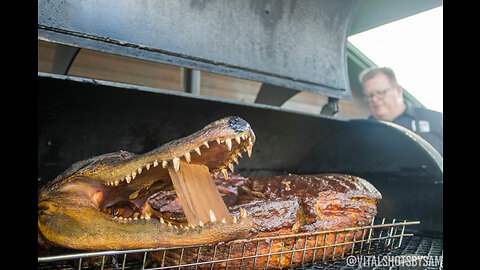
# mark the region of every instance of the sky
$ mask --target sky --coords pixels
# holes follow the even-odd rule
[[[351,36],[347,39],[351,43],[378,66],[386,66],[391,68],[395,71],[399,84],[401,85],[427,108],[433,110],[438,111],[443,113],[443,6],[430,10]]]

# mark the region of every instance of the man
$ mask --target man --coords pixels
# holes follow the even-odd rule
[[[398,83],[395,75],[392,69],[385,67],[373,67],[363,71],[360,75],[360,82],[362,83],[365,97],[368,102],[369,107],[372,114],[369,119],[383,120],[395,123],[415,132],[427,141],[443,156],[443,114],[425,108],[417,107],[405,102],[403,96],[403,89]]]

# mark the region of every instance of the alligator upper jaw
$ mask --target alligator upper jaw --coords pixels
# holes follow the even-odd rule
[[[249,124],[240,118],[236,117],[228,117],[217,121],[190,135],[180,139],[169,142],[151,151],[141,155],[135,155],[124,151],[120,152],[125,156],[111,163],[105,162],[100,167],[93,167],[94,173],[86,172],[81,172],[88,175],[96,181],[102,183],[107,186],[117,186],[123,183],[140,186],[148,186],[159,179],[148,179],[143,178],[143,182],[139,181],[139,176],[154,168],[160,168],[164,170],[156,171],[157,176],[162,179],[169,178],[166,167],[171,163],[177,172],[182,163],[188,163],[201,165],[205,165],[214,176],[221,172],[225,176],[227,176],[227,167],[233,172],[233,163],[238,164],[238,159],[246,151],[250,158],[255,140],[255,135]]]

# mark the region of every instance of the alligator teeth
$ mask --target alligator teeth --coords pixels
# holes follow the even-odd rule
[[[226,220],[224,216],[221,221],[222,224],[226,224]]]
[[[179,158],[175,158],[171,161],[173,161],[173,165],[174,165],[175,172],[178,172],[179,170],[180,163],[180,159]]]
[[[230,152],[232,148],[232,144],[231,139],[228,139],[228,137],[225,141],[226,144],[229,150]]]
[[[184,155],[187,162],[190,163],[191,162],[191,158],[190,153],[185,153],[185,155]]]
[[[242,218],[246,218],[247,217],[247,213],[245,209],[241,208],[240,209],[240,217]]]
[[[215,222],[216,221],[216,217],[212,209],[210,209],[209,212],[210,216],[210,220],[211,222]]]
[[[233,223],[237,223],[237,219],[235,215],[233,218]]]
[[[219,138],[215,139],[215,140],[220,146],[223,142],[231,152],[233,148],[232,142],[233,140],[242,147],[242,140],[248,140],[248,144],[243,146],[243,151],[235,150],[232,154],[231,160],[226,164],[224,168],[212,174],[217,180],[219,172],[221,172],[226,180],[228,180],[228,174],[227,167],[234,174],[234,168],[233,161],[238,165],[239,163],[237,158],[242,157],[242,152],[244,151],[247,152],[250,158],[252,154],[253,142],[253,138],[246,134],[243,134],[236,137],[223,139]],[[134,171],[123,179],[107,182],[106,181],[105,185],[110,186],[118,186],[122,181],[126,181],[128,184],[139,175],[143,172],[144,168],[149,171],[152,166],[157,167],[160,161],[156,160],[152,163],[148,163]],[[173,164],[175,171],[178,172],[180,165],[180,157],[176,157],[171,160]],[[192,162],[191,152],[189,152],[184,154],[185,161],[188,163]],[[202,153],[199,146],[193,149],[200,157]],[[163,168],[166,168],[168,164],[168,160],[162,160],[161,163]],[[202,145],[209,149],[209,144],[206,140]]]
[[[140,190],[137,190],[135,191],[129,195],[129,199],[132,200],[136,198],[139,194]]]
[[[199,221],[199,225],[200,227],[204,226],[203,222],[201,221]]]
[[[226,169],[222,169],[221,171],[226,181],[227,179],[228,181],[228,173]]]

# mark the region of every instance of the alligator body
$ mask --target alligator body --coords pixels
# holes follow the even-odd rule
[[[177,248],[164,252],[152,253],[153,263],[164,261],[165,265],[177,265],[182,263],[209,262],[214,258],[218,262],[213,264],[208,263],[185,269],[226,269],[226,267],[234,269],[271,269],[288,267],[317,259],[339,258],[351,251],[352,242],[364,239],[366,230],[341,230],[369,225],[376,214],[376,205],[382,196],[367,180],[351,175],[329,173],[325,174],[305,175],[290,174],[252,179],[245,179],[238,175],[229,176],[230,182],[217,181],[217,185],[224,196],[230,212],[235,217],[240,217],[243,210],[252,220],[254,224],[245,240],[214,245],[202,246],[201,252],[196,248],[185,249],[182,253]],[[177,212],[175,196],[166,196],[160,194],[151,197],[153,207],[166,214]],[[285,240],[260,240],[285,235]],[[298,235],[317,232],[326,232],[308,237]],[[296,252],[288,251],[301,250]]]

